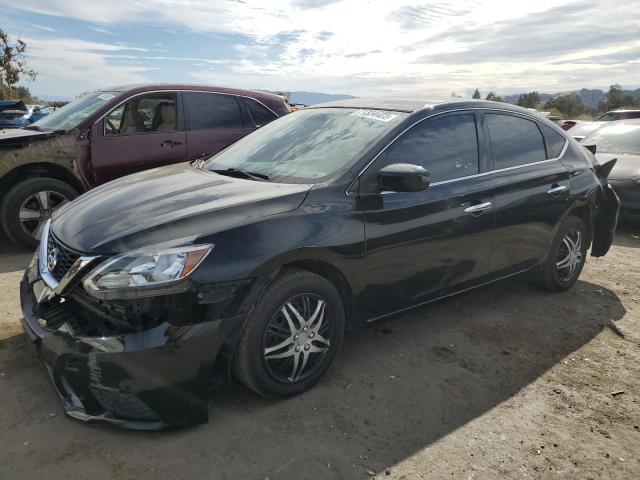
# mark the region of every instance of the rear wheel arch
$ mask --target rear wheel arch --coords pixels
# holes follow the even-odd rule
[[[583,221],[587,228],[588,238],[588,244],[590,244],[593,238],[594,228],[593,213],[593,209],[592,204],[588,203],[580,206],[575,206],[571,209],[569,211],[565,217],[574,216],[579,218]]]

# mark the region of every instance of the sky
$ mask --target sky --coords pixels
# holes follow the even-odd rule
[[[34,83],[21,82],[37,95],[72,97],[84,91],[131,83],[166,82],[197,83],[285,91],[300,90],[368,96],[390,95],[442,97],[456,93],[467,97],[476,89],[506,94],[530,91],[556,92],[585,87],[605,89],[614,82],[626,88],[640,87],[640,0],[619,2],[590,0],[483,1],[469,0],[448,1],[286,0],[0,0],[0,29],[27,42],[29,64],[40,74]]]

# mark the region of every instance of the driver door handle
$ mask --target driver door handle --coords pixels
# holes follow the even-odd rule
[[[568,188],[567,186],[561,185],[552,185],[552,186],[547,192],[548,194],[553,195],[560,193],[567,190]]]
[[[464,209],[465,214],[466,213],[475,214],[480,213],[491,208],[492,206],[492,202],[488,201],[488,202],[479,203],[479,204],[472,205]]]
[[[182,143],[178,141],[166,140],[159,145],[162,147],[172,147],[177,146],[181,144]]]

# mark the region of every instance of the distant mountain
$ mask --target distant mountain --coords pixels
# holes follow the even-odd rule
[[[591,89],[581,88],[583,89],[570,91],[553,93],[554,94],[544,93],[540,93],[540,97],[542,105],[552,98],[560,96],[572,94],[576,94],[580,97],[583,104],[590,107],[597,107],[600,102],[605,98],[605,91],[598,89]],[[520,96],[520,94],[516,94],[512,95],[503,95],[505,102],[515,104],[517,103]],[[624,90],[625,93],[630,95],[637,100],[640,100],[640,88],[633,90]]]
[[[290,93],[290,103],[295,104],[300,104],[309,105],[332,101],[351,99],[356,97],[350,95],[336,94],[329,94],[316,92],[294,91]]]
[[[36,95],[35,95],[38,99],[48,101],[70,101],[74,99],[74,97],[55,95],[42,94],[38,94]]]
[[[521,94],[519,92],[518,94],[508,95],[502,95],[503,98],[506,103],[517,104],[518,101]],[[542,104],[546,103],[548,100],[556,96],[558,94],[539,93],[540,97],[540,100]],[[528,92],[522,92],[525,93],[530,93]]]

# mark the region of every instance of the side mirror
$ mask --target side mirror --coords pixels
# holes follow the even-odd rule
[[[383,191],[404,192],[414,192],[423,191],[430,185],[430,176],[428,170],[418,165],[397,163],[383,167],[378,173],[378,183]]]

